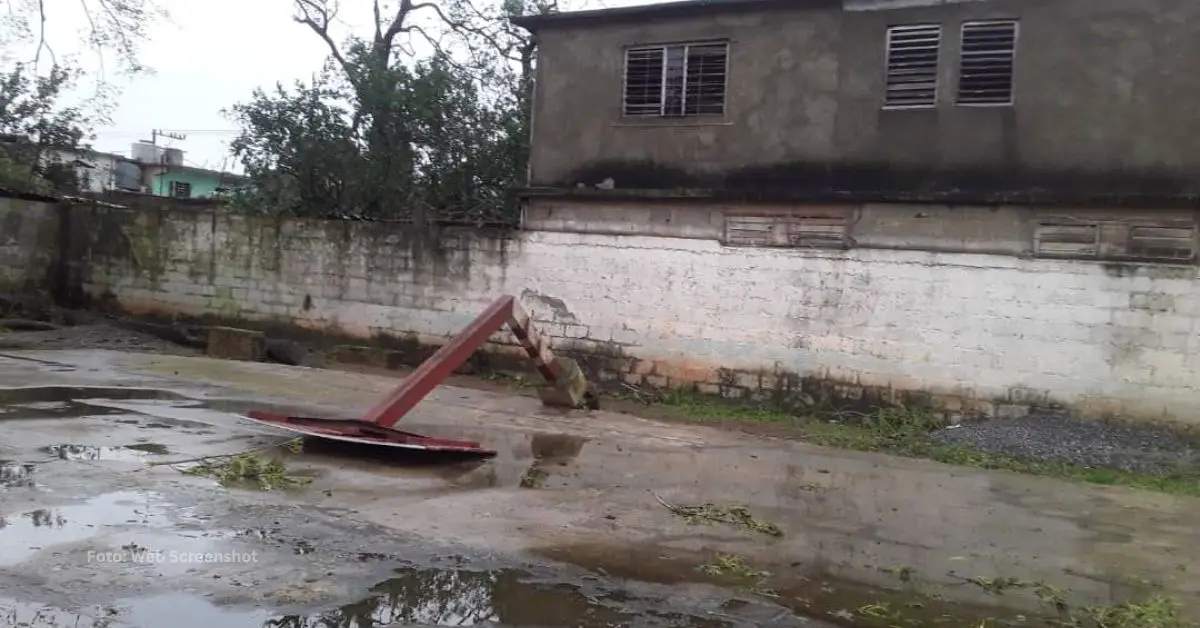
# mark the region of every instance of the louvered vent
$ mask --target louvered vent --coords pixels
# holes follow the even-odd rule
[[[847,244],[847,223],[845,217],[832,214],[815,214],[798,213],[794,214],[754,215],[726,215],[725,242],[730,245],[739,246],[816,248],[845,248]]]
[[[1188,227],[1184,228],[1147,226],[1135,226],[1130,229],[1128,246],[1130,256],[1143,258],[1178,261],[1187,261],[1194,258],[1194,228]]]
[[[937,25],[894,26],[888,30],[887,45],[887,79],[884,107],[891,108],[933,107],[936,103],[937,95],[939,54],[941,39],[941,27]]]
[[[1099,250],[1098,240],[1099,234],[1098,224],[1071,224],[1043,223],[1038,226],[1035,238],[1035,251],[1037,255],[1045,257],[1093,257],[1097,255]]]
[[[1013,101],[1014,72],[1018,27],[1015,21],[966,22],[962,28],[961,55],[957,102],[961,105],[1010,105]]]

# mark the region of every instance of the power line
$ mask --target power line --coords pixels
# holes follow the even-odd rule
[[[228,134],[239,133],[241,129],[199,129],[195,130],[163,129],[163,131],[167,132],[183,134]],[[95,135],[145,135],[145,130],[107,129],[99,129],[94,131]]]

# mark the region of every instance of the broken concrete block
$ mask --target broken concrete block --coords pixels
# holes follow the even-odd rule
[[[588,381],[577,363],[573,360],[556,356],[555,362],[558,366],[563,377],[558,384],[542,386],[538,390],[538,394],[544,405],[556,407],[575,408],[581,408],[591,404]]]
[[[206,353],[209,357],[224,359],[250,361],[260,361],[266,356],[266,339],[263,333],[257,331],[227,327],[213,327],[209,329]]]

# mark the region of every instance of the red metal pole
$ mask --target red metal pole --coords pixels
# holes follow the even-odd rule
[[[363,420],[384,428],[390,429],[461,365],[497,331],[507,324],[548,384],[557,386],[564,376],[548,345],[535,328],[528,314],[510,294],[496,300],[466,327],[426,360],[385,399],[368,411]]]
[[[390,395],[367,412],[363,419],[384,428],[390,428],[410,411],[427,395],[450,375],[512,317],[515,300],[510,294],[498,299],[457,335],[451,339],[407,377]]]

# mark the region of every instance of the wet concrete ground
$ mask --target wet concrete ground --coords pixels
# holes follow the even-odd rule
[[[312,483],[296,490],[264,492],[224,487],[160,463],[267,447],[288,437],[237,418],[246,409],[289,409],[311,415],[354,416],[396,383],[392,379],[346,373],[171,356],[55,351],[0,354],[0,489],[0,625],[261,626],[509,625],[514,626],[796,626],[971,625],[992,617],[994,626],[1040,609],[1032,595],[994,595],[967,580],[1015,578],[1068,590],[1071,604],[1117,603],[1153,590],[1175,595],[1194,613],[1199,611],[1197,500],[837,451],[695,427],[661,424],[603,412],[551,412],[527,398],[443,386],[402,425],[429,435],[477,439],[500,452],[489,462],[374,455],[311,444],[300,454],[269,450]],[[690,525],[661,506],[650,491],[675,504],[744,504],[785,531],[780,539],[731,527]],[[750,589],[696,569],[723,553],[768,573]],[[863,609],[904,609],[905,624]]]

